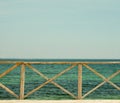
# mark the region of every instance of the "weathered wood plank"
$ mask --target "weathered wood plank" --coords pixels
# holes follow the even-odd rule
[[[25,65],[23,63],[21,67],[21,71],[20,84],[20,98],[21,100],[24,99],[24,91],[25,79]]]
[[[102,86],[105,82],[105,81],[101,83],[88,92],[81,97],[84,98],[97,89]]]
[[[82,99],[82,65],[80,63],[78,66],[78,99]]]
[[[117,89],[118,90],[120,90],[120,87],[119,87],[115,84],[113,82],[109,81],[111,79],[119,74],[120,74],[120,70],[117,71],[117,72],[113,74],[108,78],[106,82],[107,82]]]
[[[15,64],[15,65],[8,69],[4,72],[1,74],[0,73],[0,78],[1,78],[6,75],[17,67],[19,66],[19,64]]]
[[[105,62],[101,61],[103,62],[97,61],[99,62],[89,61],[91,62],[77,61],[72,62],[70,61],[65,61],[51,62],[45,62],[39,61],[41,62],[37,61],[39,62],[35,61],[33,62],[19,61],[0,61],[0,64],[14,64],[19,63],[23,64],[21,63],[27,64],[25,63],[34,64],[120,64],[120,61],[103,61]]]
[[[53,81],[51,81],[52,84],[59,88],[63,91],[71,96],[76,99],[77,97],[69,91],[64,88],[57,83]],[[31,69],[42,77],[47,80],[49,80],[49,78],[39,71],[35,68],[28,64],[25,65],[27,66]]]
[[[31,91],[24,96],[26,97],[30,95],[36,91],[43,87],[50,82],[54,80],[66,72],[70,70],[77,65],[75,64],[73,65],[72,65],[66,69],[56,75],[50,79],[39,86]]]
[[[84,62],[80,61],[76,62],[71,62],[67,61],[69,62],[64,61],[62,62],[25,62],[23,63],[36,64],[120,64],[120,61],[115,61],[111,62],[109,61],[107,62],[108,61],[104,62],[91,62],[93,61],[89,62]]]
[[[84,98],[88,95],[93,92],[105,83],[108,82],[109,83],[118,90],[120,90],[120,86],[119,88],[117,85],[110,81],[110,79],[111,79],[120,73],[120,70],[119,70],[111,75],[110,77],[106,78],[102,75],[96,71],[92,68],[85,64],[83,64],[86,68],[90,70],[98,76],[104,80],[104,81],[91,90],[85,94],[82,98]]]
[[[0,87],[1,87],[7,91],[9,93],[17,98],[19,98],[18,95],[17,95],[11,90],[1,83],[0,82]]]

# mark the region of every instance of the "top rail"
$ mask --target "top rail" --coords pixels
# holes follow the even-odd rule
[[[46,62],[40,62],[42,61],[38,62],[40,61],[35,62],[27,61],[29,62],[21,61],[0,61],[0,64],[17,64],[15,63],[22,64],[120,64],[120,61],[108,61],[102,62],[104,61],[99,62],[95,61],[97,62],[91,62],[93,61],[87,62],[80,62],[82,61],[78,62],[73,62],[75,61],[71,62],[65,62],[67,61],[63,62],[65,61],[59,62],[48,62],[50,61]]]

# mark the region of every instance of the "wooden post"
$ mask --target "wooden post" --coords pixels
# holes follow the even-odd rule
[[[23,63],[21,67],[21,71],[20,84],[20,98],[21,100],[24,99],[24,88],[25,76],[25,65]]]
[[[82,99],[82,64],[78,64],[78,99]]]

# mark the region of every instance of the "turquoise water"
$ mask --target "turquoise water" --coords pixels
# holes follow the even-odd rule
[[[50,83],[45,86],[31,95],[24,99],[75,99],[70,96],[62,91],[58,88],[53,85],[53,84]],[[78,86],[78,66],[75,66],[74,68],[67,72],[63,75],[54,80],[54,82],[55,82],[62,86],[66,89],[68,90],[76,96],[77,96]],[[120,99],[120,91],[115,88],[108,83],[105,83],[105,84],[89,95],[84,98],[86,99]],[[82,86],[83,90],[82,92],[84,96],[88,91],[89,91],[102,82],[104,80],[97,76],[92,72],[85,67],[83,66]],[[19,66],[14,70],[12,71],[4,77],[0,78],[0,82],[2,83],[12,90],[18,95],[19,95],[20,81],[20,70],[21,66]],[[31,65],[35,68],[49,78],[55,77],[54,76],[70,66],[72,65],[68,64],[38,64],[34,65]],[[37,87],[41,84],[45,82],[46,80],[34,72],[29,68],[26,65],[25,70],[26,68],[25,77],[25,95],[32,90]],[[119,70],[120,70],[120,64],[106,64],[102,65],[96,64],[90,64],[89,66],[107,78]],[[99,62],[106,61],[120,61],[120,60],[106,59],[3,59],[5,60],[14,61],[48,61],[46,62],[55,61],[68,61],[72,62],[77,61],[87,61],[91,62],[92,61],[96,62],[101,61]],[[15,97],[14,97],[4,90],[5,89],[0,88],[0,99],[15,99]],[[13,66],[13,64],[1,64],[0,67],[0,73],[2,73],[9,68]],[[118,74],[118,75],[110,80],[111,81],[116,85],[119,87],[120,87],[120,74]],[[3,61],[3,60],[2,58],[1,61]]]

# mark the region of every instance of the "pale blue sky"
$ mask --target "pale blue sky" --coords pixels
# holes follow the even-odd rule
[[[120,59],[120,0],[0,0],[0,54],[0,58],[59,58],[77,58],[82,59],[87,58],[91,59],[96,58],[96,59],[103,58]]]

